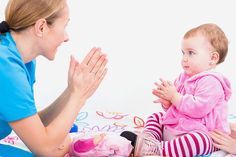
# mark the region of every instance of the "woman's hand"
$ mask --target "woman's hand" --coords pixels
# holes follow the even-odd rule
[[[106,55],[102,53],[100,48],[93,48],[87,55],[81,64],[77,61],[76,61],[74,57],[71,57],[69,72],[68,77],[68,87],[72,93],[76,94],[79,98],[85,100],[89,98],[96,90],[106,74],[107,70],[106,65],[108,61],[106,58]]]
[[[214,130],[216,131],[211,132],[210,135],[211,137],[214,141],[213,145],[217,148],[221,149],[232,154],[236,154],[236,139],[232,138],[232,137],[220,131]]]

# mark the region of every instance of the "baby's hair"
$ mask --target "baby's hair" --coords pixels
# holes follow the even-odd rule
[[[217,64],[224,62],[226,56],[228,51],[228,40],[225,34],[221,28],[215,24],[214,24],[208,23],[210,24],[204,24],[194,28],[185,33],[184,38],[185,39],[192,37],[199,33],[207,38],[207,39],[216,52],[219,54],[219,60]]]

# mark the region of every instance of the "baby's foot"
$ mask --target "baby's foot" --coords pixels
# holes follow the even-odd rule
[[[139,156],[152,155],[160,155],[160,141],[156,140],[153,135],[148,132],[143,132],[145,133],[140,134],[138,137],[135,149],[135,156]]]

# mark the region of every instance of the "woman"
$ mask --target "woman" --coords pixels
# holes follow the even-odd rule
[[[65,155],[69,148],[70,140],[68,133],[77,115],[90,96],[94,93],[106,74],[107,71],[106,66],[107,62],[106,55],[102,53],[100,48],[93,48],[81,63],[77,62],[74,57],[71,57],[68,75],[68,85],[64,92],[49,106],[38,113],[36,109],[33,93],[33,85],[35,81],[35,60],[39,55],[43,56],[49,60],[53,60],[60,44],[69,40],[68,36],[65,30],[67,24],[69,20],[69,12],[66,0],[9,0],[5,14],[5,20],[0,25],[0,117],[0,140],[9,135],[13,129],[34,155],[39,156],[61,156]],[[32,156],[23,151],[5,145],[0,145],[0,156]]]

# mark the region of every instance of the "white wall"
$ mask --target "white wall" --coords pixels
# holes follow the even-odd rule
[[[175,1],[167,0],[163,1],[159,0],[98,0],[69,0],[70,11],[71,20],[68,27],[68,32],[70,36],[70,42],[63,45],[60,48],[55,61],[50,62],[42,58],[38,58],[37,77],[37,82],[35,86],[35,95],[37,104],[41,107],[50,104],[62,91],[66,85],[67,71],[70,54],[75,54],[80,61],[93,46],[100,46],[108,54],[109,60],[109,72],[98,90],[92,98],[88,102],[84,109],[105,109],[108,111],[115,111],[128,112],[133,111],[137,113],[149,113],[159,109],[159,105],[151,103],[154,99],[151,93],[154,81],[161,77],[172,80],[178,75],[181,70],[180,61],[181,56],[180,45],[181,39],[184,33],[191,28],[204,23],[216,23],[224,30],[230,41],[229,48],[229,53],[225,62],[217,68],[222,72],[231,80],[233,91],[235,94],[236,87],[235,67],[235,63],[236,39],[236,23],[233,18],[236,13],[234,0],[223,1],[207,0],[200,0],[196,1],[182,0]],[[233,94],[229,104],[231,113],[236,113],[236,96]],[[1,0],[0,9],[0,16],[3,20],[3,11],[6,4],[7,0]]]

